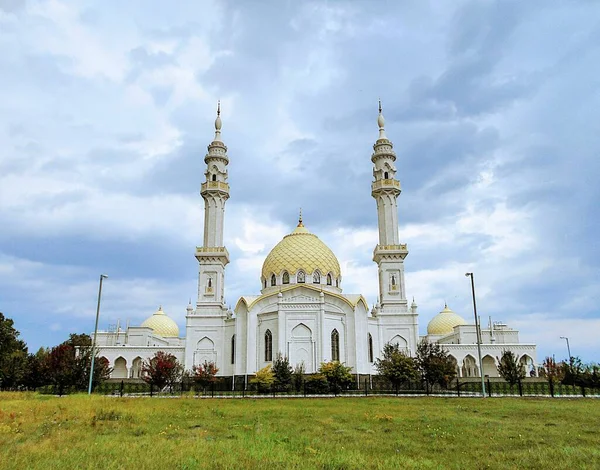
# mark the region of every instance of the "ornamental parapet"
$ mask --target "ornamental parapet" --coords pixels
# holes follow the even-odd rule
[[[202,258],[216,258],[225,259],[225,264],[229,263],[229,255],[228,250],[224,247],[196,247],[195,257],[199,260]]]
[[[395,179],[383,179],[372,182],[372,194],[380,190],[391,190],[398,193],[402,190],[401,189],[400,182]]]
[[[392,245],[377,245],[373,252],[373,260],[378,263],[382,258],[387,257],[399,257],[403,260],[408,254],[407,244],[396,244]]]
[[[227,183],[222,182],[218,181],[210,181],[201,184],[201,193],[212,190],[223,191],[228,193],[229,191],[229,184]]]

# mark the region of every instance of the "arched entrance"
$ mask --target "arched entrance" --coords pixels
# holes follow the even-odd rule
[[[463,359],[462,374],[463,377],[479,377],[479,372],[475,358],[470,355],[468,355]]]
[[[531,376],[533,370],[534,375],[535,373],[535,369],[534,365],[533,360],[531,357],[526,354],[519,359],[519,363],[524,370],[526,375],[527,376]]]
[[[202,364],[206,361],[208,362],[212,362],[216,364],[217,360],[216,352],[214,347],[214,343],[209,337],[203,337],[197,344],[196,349],[194,352],[194,365],[198,365]]]
[[[312,339],[312,331],[307,326],[300,322],[291,332],[291,340],[289,343],[289,350],[290,364],[294,367],[302,363],[304,364],[305,372],[310,373],[314,372],[314,359],[313,351],[314,347]]]
[[[493,357],[489,355],[482,358],[482,367],[484,376],[495,377],[499,376],[497,369],[496,363]]]
[[[115,361],[112,376],[114,378],[127,378],[127,361],[122,357],[118,357]]]
[[[132,365],[130,371],[130,377],[133,378],[140,378],[141,376],[142,365],[142,361],[141,357],[137,356],[132,362]]]

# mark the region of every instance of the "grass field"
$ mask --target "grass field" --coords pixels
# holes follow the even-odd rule
[[[0,393],[0,468],[28,469],[119,468],[159,469],[226,468],[323,468],[328,469],[405,468],[466,469],[487,468],[600,469],[600,400],[595,399],[449,398],[380,398],[268,399],[218,399],[118,398],[78,395],[60,398],[22,393]]]

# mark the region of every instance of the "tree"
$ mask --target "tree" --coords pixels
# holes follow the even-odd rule
[[[511,388],[526,376],[526,369],[517,361],[517,357],[511,350],[503,350],[501,358],[497,358],[498,362],[497,370],[501,377],[507,382],[508,382]]]
[[[203,364],[197,366],[193,366],[192,371],[192,379],[196,385],[201,387],[206,391],[206,387],[216,382],[217,380],[216,375],[219,370],[216,366],[214,362],[210,362],[205,360]]]
[[[543,369],[545,377],[555,383],[561,382],[564,377],[564,372],[561,365],[556,363],[556,361],[551,357],[546,357],[543,363]]]
[[[167,385],[172,388],[173,384],[180,380],[183,372],[183,367],[174,355],[162,351],[158,351],[150,358],[142,363],[142,377],[144,381],[152,386],[156,386],[160,392]]]
[[[50,351],[42,347],[34,354],[28,354],[25,375],[23,379],[23,384],[26,389],[35,391],[38,388],[48,384],[49,380],[47,366],[47,358]]]
[[[353,382],[353,377],[350,372],[353,368],[345,366],[338,361],[330,361],[332,362],[322,363],[319,369],[319,373],[326,377],[328,383],[331,391],[337,394],[343,389],[347,389]]]
[[[24,341],[19,339],[19,332],[15,329],[13,320],[6,317],[0,312],[0,389],[15,388],[21,383],[24,374],[27,351],[27,347]]]
[[[414,358],[407,356],[401,349],[398,343],[394,344],[386,343],[383,349],[383,358],[377,358],[375,364],[378,373],[389,380],[396,390],[402,384],[409,381],[418,379],[418,372],[417,365]]]
[[[88,389],[92,349],[92,341],[90,336],[86,334],[71,334],[67,340],[56,347],[51,349],[46,360],[44,367],[50,382],[57,388],[60,394],[69,389],[84,391]],[[107,359],[95,357],[93,383],[94,387],[109,378],[111,370]]]
[[[291,387],[293,370],[289,363],[288,357],[278,354],[272,366],[272,370],[274,375],[274,387],[276,391],[288,391]]]
[[[436,384],[446,389],[456,375],[455,363],[453,359],[445,349],[440,345],[436,343],[431,343],[426,340],[422,340],[417,347],[416,362],[424,380],[426,381],[426,386],[430,389]]]
[[[292,382],[295,390],[298,392],[302,391],[305,381],[305,367],[304,362],[299,363],[301,364],[297,364],[294,370],[292,378]]]
[[[250,380],[250,383],[256,385],[259,392],[264,392],[269,391],[273,384],[275,379],[272,369],[271,364],[270,364],[256,372],[255,377]]]
[[[75,352],[73,347],[69,344],[63,343],[51,349],[45,361],[45,366],[48,371],[49,382],[53,385],[58,394],[62,395],[72,387],[74,383],[79,382],[78,378],[75,375],[75,370],[79,369],[75,365]]]
[[[580,358],[571,356],[569,359],[569,362],[564,362],[562,367],[563,371],[563,376],[562,383],[565,385],[575,385],[580,386],[585,384],[585,368]]]

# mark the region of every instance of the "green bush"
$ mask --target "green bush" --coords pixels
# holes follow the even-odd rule
[[[329,384],[326,377],[322,374],[314,374],[316,375],[311,375],[306,378],[304,385],[306,393],[311,394],[321,394],[329,392]]]

